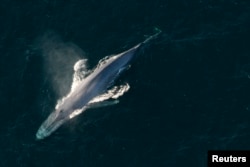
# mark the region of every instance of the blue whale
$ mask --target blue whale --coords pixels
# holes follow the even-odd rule
[[[56,130],[63,124],[67,121],[72,118],[72,113],[73,113],[79,110],[83,110],[87,108],[89,102],[94,98],[104,93],[110,86],[119,75],[122,72],[130,65],[131,60],[133,60],[138,51],[144,48],[147,43],[158,36],[161,33],[159,32],[151,36],[144,41],[140,43],[128,50],[116,55],[111,56],[95,69],[92,73],[82,80],[80,82],[68,95],[63,101],[48,117],[43,123],[38,130],[35,137],[39,140],[47,137]]]

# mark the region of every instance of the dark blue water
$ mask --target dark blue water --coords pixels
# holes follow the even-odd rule
[[[180,0],[173,1],[163,0],[146,1],[139,0],[97,1],[93,0],[87,1],[74,0],[68,1],[51,0],[31,1],[12,1],[2,0],[0,7],[0,115],[0,166],[6,167],[47,166],[55,167],[60,166],[110,167],[114,166],[139,167],[180,167],[184,166],[201,167],[206,167],[207,150],[227,150],[234,149],[241,150],[250,149],[250,49],[249,45],[250,7],[248,0],[194,0],[190,1]],[[67,123],[47,139],[40,141],[35,141],[35,134],[38,128],[53,109],[60,95],[56,90],[52,81],[55,71],[59,71],[67,78],[71,75],[72,61],[76,59],[75,55],[68,54],[64,61],[56,61],[48,66],[45,55],[47,50],[42,47],[41,42],[44,36],[58,44],[62,52],[64,47],[74,45],[80,48],[89,61],[90,68],[94,66],[104,56],[126,50],[145,39],[149,35],[153,35],[155,27],[160,28],[163,32],[161,37],[149,46],[128,71],[120,78],[119,82],[125,81],[130,83],[131,89],[121,98],[119,104],[103,108],[89,110],[73,120]],[[61,78],[55,82],[65,89],[71,84]]]

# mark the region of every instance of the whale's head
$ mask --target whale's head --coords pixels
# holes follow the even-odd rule
[[[49,115],[49,116],[43,123],[38,130],[36,134],[36,139],[40,140],[45,138],[55,131],[56,130],[65,122],[69,119],[68,114],[67,115],[68,111],[67,110],[59,109],[57,109]]]

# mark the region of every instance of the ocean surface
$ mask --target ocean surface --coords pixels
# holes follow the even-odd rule
[[[250,4],[249,0],[118,0],[90,1],[72,0],[67,1],[53,0],[28,1],[6,0],[1,0],[0,9],[0,161],[0,167],[115,167],[207,167],[207,150],[250,150]],[[35,134],[42,123],[53,110],[59,99],[66,95],[70,88],[73,72],[74,63],[80,59],[88,59],[88,69],[93,69],[100,59],[106,56],[120,53],[141,42],[154,33],[157,28],[163,32],[160,37],[152,42],[125,73],[118,79],[116,84],[127,82],[130,86],[130,90],[119,98],[120,103],[110,106],[100,108],[90,109],[65,124],[49,137],[43,140],[36,140]]]

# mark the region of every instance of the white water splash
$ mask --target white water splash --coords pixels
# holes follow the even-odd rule
[[[79,60],[75,63],[74,68],[73,81],[71,87],[71,92],[75,89],[78,84],[85,78],[86,78],[87,75],[90,74],[91,71],[87,70],[87,59],[83,59]]]
[[[123,95],[124,93],[128,91],[130,87],[128,83],[126,83],[126,84],[118,86],[115,86],[111,89],[106,92],[107,93],[101,94],[102,95],[96,97],[89,102],[89,104],[94,103],[100,102],[110,99],[116,99]]]

